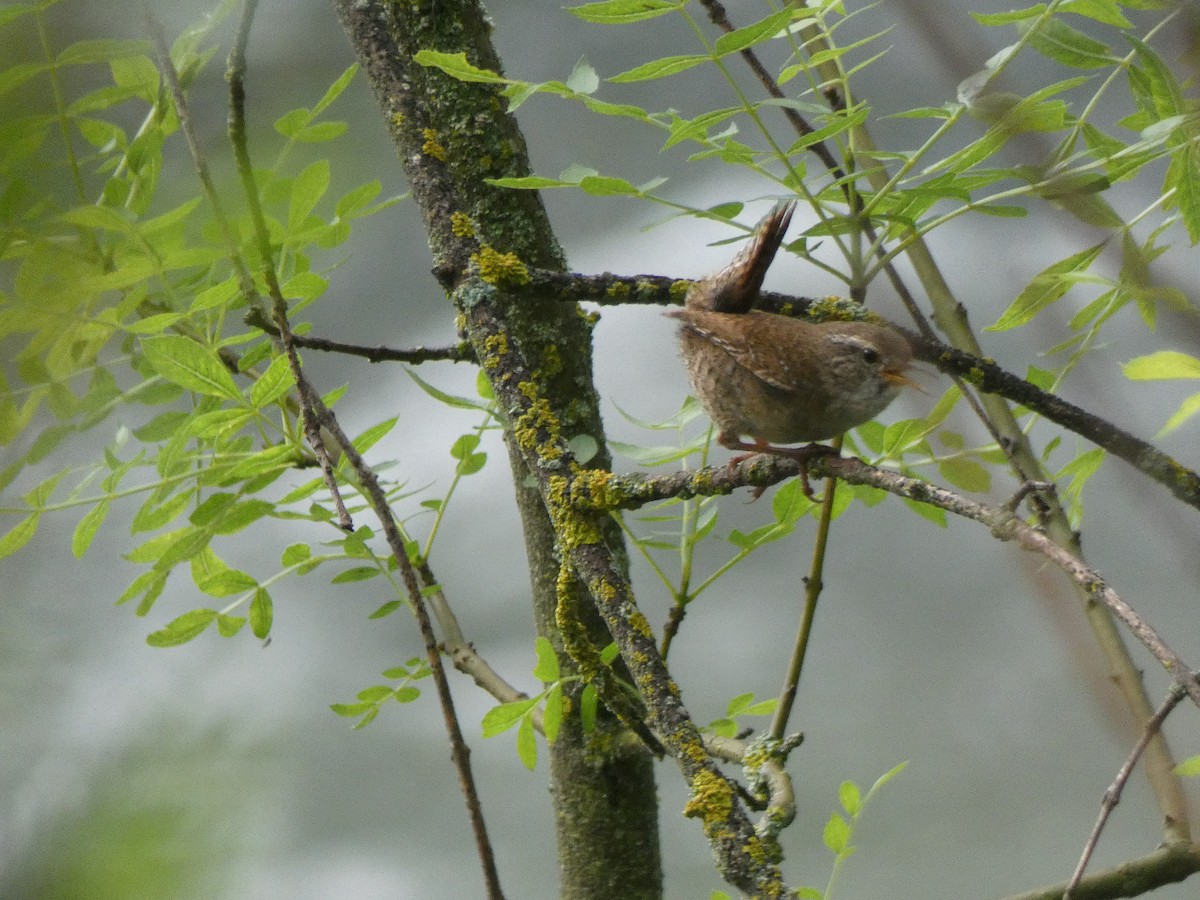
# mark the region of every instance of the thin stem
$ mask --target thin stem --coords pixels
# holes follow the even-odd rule
[[[1138,761],[1173,709],[1188,695],[1182,684],[1176,683],[1145,726],[1140,737],[1119,770],[1115,779],[1103,795],[1100,814],[1085,845],[1080,859],[1063,895],[1061,900],[1069,900],[1074,890],[1078,887],[1107,821],[1120,800],[1121,794]]]
[[[287,320],[287,306],[276,276],[269,237],[251,165],[245,131],[244,104],[245,51],[258,0],[247,0],[229,59],[230,105],[229,133],[240,178],[244,188],[263,265],[263,272],[273,303],[273,316],[296,382],[306,434],[316,451],[336,502],[343,527],[349,524],[320,434],[321,427],[328,428],[358,476],[363,491],[382,528],[408,592],[429,661],[451,747],[451,755],[456,768],[468,810],[489,898],[502,900],[503,894],[469,759],[469,752],[456,714],[440,650],[416,572],[409,559],[405,541],[396,522],[386,495],[373,469],[369,467],[303,374]]]
[[[823,588],[823,571],[837,485],[836,478],[826,478],[824,493],[809,575],[805,580],[805,602],[793,652],[779,697],[779,701],[768,732],[772,738],[780,739],[784,736],[796,698],[819,598]],[[839,453],[843,440],[840,436],[832,444]]]

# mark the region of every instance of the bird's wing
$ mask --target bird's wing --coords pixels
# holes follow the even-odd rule
[[[755,312],[744,314],[735,314],[685,309],[673,311],[668,314],[682,320],[684,327],[724,351],[741,367],[765,383],[779,390],[794,393],[801,389],[801,384],[780,344],[781,331],[790,331],[792,326],[804,327],[804,323],[767,313]],[[758,319],[768,316],[773,320],[769,329],[754,327],[762,324]]]

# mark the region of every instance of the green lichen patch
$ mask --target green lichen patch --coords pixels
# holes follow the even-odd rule
[[[702,819],[707,826],[726,821],[732,812],[733,804],[733,790],[729,782],[712,771],[707,769],[700,772],[692,782],[692,795],[685,805],[683,812],[686,817]]]
[[[426,128],[422,130],[422,134],[424,141],[422,148],[423,153],[444,163],[447,161],[447,152],[445,146],[438,141],[436,131],[431,128]]]
[[[859,303],[848,298],[834,295],[830,295],[813,301],[808,307],[806,316],[816,321],[864,321],[876,324],[886,324],[885,320],[876,314],[868,310]]]
[[[454,235],[461,238],[471,238],[475,236],[475,227],[469,216],[465,212],[457,211],[451,214],[451,230]]]
[[[513,253],[502,253],[485,244],[471,259],[478,267],[482,280],[490,284],[501,286],[523,286],[529,284],[531,280],[528,269],[522,261]]]

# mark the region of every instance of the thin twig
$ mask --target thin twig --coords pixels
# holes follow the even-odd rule
[[[185,95],[173,62],[161,23],[154,14],[150,3],[146,0],[143,9],[144,18],[154,46],[158,67],[170,90],[181,129],[188,145],[192,161],[220,232],[241,289],[249,301],[253,301],[258,296],[253,279],[241,255],[238,242],[226,216],[194,129]]]
[[[349,517],[341,503],[331,465],[319,433],[322,426],[333,435],[359,479],[360,484],[382,528],[405,585],[424,642],[450,742],[452,755],[468,810],[489,898],[502,900],[503,894],[469,759],[469,752],[456,714],[438,643],[417,577],[387,499],[373,469],[364,460],[302,372],[287,320],[287,308],[275,273],[269,237],[261,209],[246,142],[244,112],[245,51],[257,0],[247,0],[228,64],[231,105],[229,129],[238,168],[246,194],[264,268],[264,275],[273,300],[274,319],[300,394],[305,431],[316,452],[339,509],[339,525],[349,526]]]
[[[246,0],[227,66],[230,100],[228,130],[237,169],[246,198],[262,263],[263,274],[272,303],[272,312],[281,346],[286,356],[299,395],[301,420],[306,438],[313,449],[337,513],[339,527],[351,533],[354,527],[341,495],[334,472],[334,468],[312,411],[315,395],[303,374],[287,317],[287,304],[278,281],[269,233],[262,210],[249,152],[245,126],[245,96],[246,48],[258,0]]]
[[[1171,689],[1168,695],[1145,726],[1138,740],[1118,772],[1113,782],[1103,794],[1100,811],[1074,872],[1063,894],[1063,900],[1068,900],[1079,885],[1108,819],[1119,802],[1124,788],[1135,766],[1153,737],[1158,733],[1169,714],[1188,693],[1182,683],[1177,683]]]
[[[429,347],[419,346],[407,349],[397,349],[380,345],[371,347],[322,338],[292,334],[292,341],[296,347],[318,351],[361,357],[372,363],[387,362],[401,362],[416,364],[433,361],[475,362],[476,358],[473,350],[467,342],[445,347]],[[246,323],[276,337],[280,334],[276,326],[257,308],[253,308],[242,318]]]

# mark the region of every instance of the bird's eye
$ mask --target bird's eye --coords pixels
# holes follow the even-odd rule
[[[878,362],[880,358],[879,352],[874,347],[866,347],[862,349],[862,359],[869,364],[874,364]]]

